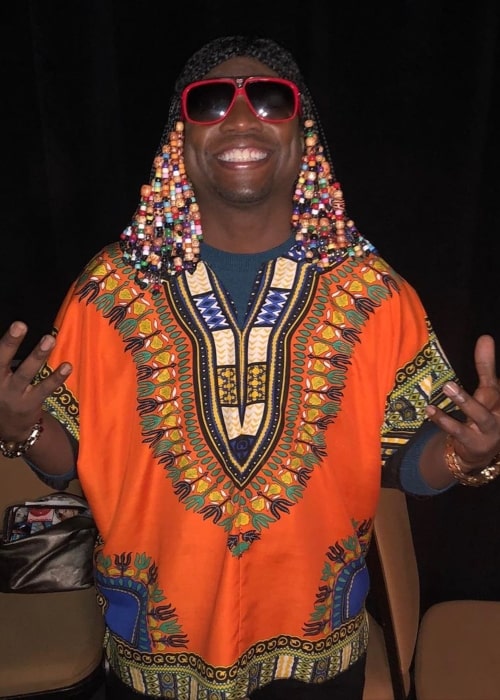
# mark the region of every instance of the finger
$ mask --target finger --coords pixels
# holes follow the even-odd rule
[[[55,345],[55,339],[50,335],[44,335],[32,351],[19,365],[13,375],[12,380],[13,384],[21,391],[30,385],[34,378],[41,368],[47,361],[49,355]]]
[[[462,422],[433,405],[428,405],[425,410],[427,417],[443,431],[465,445],[470,445],[471,440],[476,442],[479,436],[482,435],[480,440],[483,444],[486,437],[492,444],[496,442],[498,438],[498,429],[494,417],[487,410],[478,422],[469,420],[466,422]],[[481,422],[483,429],[487,423],[489,428],[483,432],[479,428]]]
[[[5,374],[9,374],[11,370],[12,364],[21,344],[25,337],[28,329],[25,323],[18,321],[14,321],[6,332],[0,339],[0,373]]]
[[[36,392],[38,396],[39,401],[43,402],[50,395],[61,386],[68,376],[72,371],[72,367],[70,363],[64,362],[40,382],[35,385],[31,385],[27,387],[27,392]]]
[[[465,415],[469,424],[474,422],[481,433],[486,433],[496,429],[497,419],[495,415],[488,407],[464,390],[465,389],[454,382],[447,382],[443,387],[443,391]]]
[[[476,369],[479,381],[479,387],[489,387],[493,386],[498,387],[498,379],[496,374],[495,351],[495,343],[493,338],[487,334],[479,337],[476,343],[474,356]]]
[[[500,434],[497,427],[493,427],[488,433],[480,433],[475,426],[468,423],[463,423],[453,418],[434,406],[428,406],[425,411],[429,419],[433,422],[445,433],[453,437],[455,450],[464,464],[471,468],[484,467],[499,452],[500,442]]]
[[[36,383],[27,382],[25,376],[17,385],[17,387],[11,386],[17,392],[18,400],[23,403],[18,404],[27,410],[31,410],[37,406],[41,407],[45,400],[59,388],[64,382],[73,369],[69,362],[65,362],[60,365],[52,372]],[[18,381],[17,375],[19,371],[19,368],[14,374],[12,378],[12,382]]]

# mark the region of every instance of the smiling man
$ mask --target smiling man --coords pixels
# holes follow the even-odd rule
[[[57,317],[53,335],[44,337],[14,374],[10,368],[27,327],[15,321],[0,341],[0,449],[7,457],[24,456],[41,477],[57,484],[78,475],[100,531],[95,554],[95,579],[106,624],[105,655],[109,664],[107,698],[174,698],[178,700],[362,699],[368,627],[365,605],[369,582],[365,561],[381,483],[415,494],[438,494],[454,483],[477,485],[491,481],[500,472],[500,399],[491,337],[480,337],[476,350],[479,385],[473,397],[465,392],[450,366],[415,290],[383,260],[348,215],[313,101],[292,55],[267,38],[225,37],[203,46],[187,63],[176,84],[164,133],[133,218],[118,241],[99,252],[71,287]]]

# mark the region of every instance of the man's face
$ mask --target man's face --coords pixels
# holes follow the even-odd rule
[[[303,146],[302,134],[298,116],[288,121],[273,123],[262,121],[252,112],[243,95],[238,95],[225,119],[215,124],[207,125],[186,122],[185,131],[184,157],[187,174],[193,185],[197,199],[203,209],[204,201],[213,203],[215,198],[236,206],[244,206],[261,202],[274,197],[286,197],[291,201],[293,186],[299,173]],[[270,76],[277,77],[276,73],[257,60],[249,57],[234,57],[220,64],[208,73],[204,78],[227,77]]]

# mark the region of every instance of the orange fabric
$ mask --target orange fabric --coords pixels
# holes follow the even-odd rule
[[[434,337],[416,293],[379,258],[341,264],[341,268],[320,276],[290,260],[271,261],[261,308],[240,333],[220,299],[218,314],[212,314],[213,299],[219,299],[217,283],[201,262],[194,276],[175,278],[158,298],[133,284],[133,272],[122,265],[118,247],[110,246],[87,270],[69,294],[56,323],[58,338],[51,365],[70,360],[75,368],[62,392],[49,406],[80,440],[78,474],[103,539],[96,554],[96,576],[108,628],[108,654],[117,673],[140,692],[192,700],[208,689],[224,700],[238,698],[273,678],[290,677],[317,683],[353,663],[366,648],[367,629],[364,602],[368,583],[364,561],[379,492],[382,460],[424,420],[422,394],[426,390],[430,402],[448,405],[440,386],[453,375]],[[409,419],[395,408],[402,396],[414,410]],[[438,364],[441,372],[431,380],[431,372]],[[200,316],[193,325],[183,320]]]

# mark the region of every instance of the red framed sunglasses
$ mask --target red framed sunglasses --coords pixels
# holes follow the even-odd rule
[[[300,110],[300,93],[296,84],[284,78],[258,76],[256,77],[215,78],[192,82],[183,89],[181,98],[183,119],[194,124],[207,125],[215,124],[224,120],[232,108],[236,99],[239,95],[243,96],[254,115],[262,121],[275,123],[288,121],[294,118]]]

